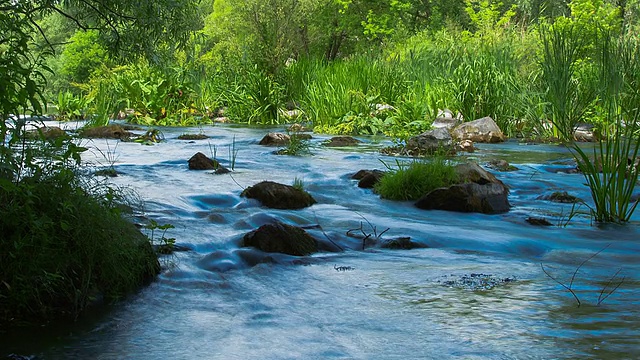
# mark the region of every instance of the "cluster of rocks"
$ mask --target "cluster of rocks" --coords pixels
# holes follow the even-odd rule
[[[487,117],[464,123],[459,118],[443,117],[435,119],[432,125],[433,129],[424,132],[408,139],[405,146],[399,151],[403,154],[414,156],[436,153],[440,151],[450,153],[458,151],[471,152],[475,150],[474,143],[493,143],[505,141],[506,137],[495,122],[491,117]]]

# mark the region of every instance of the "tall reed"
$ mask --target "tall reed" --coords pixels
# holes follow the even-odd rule
[[[592,215],[597,222],[606,222],[623,223],[629,221],[640,200],[631,200],[638,181],[639,170],[638,158],[640,147],[640,124],[640,91],[637,86],[640,79],[640,68],[638,64],[640,57],[637,38],[625,37],[616,40],[609,34],[604,34],[601,41],[600,78],[601,89],[599,96],[606,124],[597,145],[590,154],[573,141],[571,148],[590,188],[594,204],[591,208]]]
[[[543,58],[541,64],[541,82],[545,96],[547,110],[554,128],[554,135],[564,141],[572,141],[575,128],[577,124],[584,116],[595,97],[594,87],[585,87],[578,79],[578,66],[580,58],[580,51],[583,47],[585,40],[581,35],[580,29],[576,24],[566,26],[543,26],[540,32],[543,49]]]

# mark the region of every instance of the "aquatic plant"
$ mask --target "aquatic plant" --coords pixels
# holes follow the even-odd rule
[[[301,191],[304,191],[304,183],[303,179],[296,177],[295,176],[292,186],[296,189],[297,189]]]
[[[169,223],[160,225],[156,220],[150,219],[148,224],[144,226],[150,233],[148,237],[156,252],[160,254],[170,254],[173,252],[176,239],[166,237],[166,232],[170,229],[172,229],[176,227]],[[156,237],[155,234],[156,230],[161,231],[160,237]]]
[[[303,134],[296,132],[289,133],[290,139],[285,148],[279,149],[276,153],[279,155],[284,155],[299,156],[306,155],[310,154],[310,145],[308,140]]]
[[[598,222],[608,222],[623,223],[629,221],[639,202],[631,200],[639,177],[638,157],[640,150],[640,91],[637,87],[640,83],[640,67],[638,63],[640,52],[637,41],[627,37],[615,40],[608,35],[601,43],[602,48],[600,58],[600,79],[601,89],[599,94],[604,122],[608,125],[603,128],[598,142],[591,152],[583,149],[579,144],[572,142],[570,146],[580,169],[583,173],[591,192],[594,204],[590,207],[593,218]]]
[[[416,200],[436,188],[450,186],[458,181],[458,177],[454,167],[442,156],[435,156],[428,160],[414,160],[410,162],[402,162],[396,159],[396,167],[393,167],[383,162],[389,170],[375,186],[375,190],[382,198],[394,200]]]

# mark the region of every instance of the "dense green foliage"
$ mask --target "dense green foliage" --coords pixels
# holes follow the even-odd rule
[[[119,210],[127,200],[121,191],[95,182],[81,171],[81,154],[85,149],[64,137],[44,141],[44,136],[27,132],[28,127],[41,127],[41,122],[26,115],[38,116],[43,112],[45,79],[53,74],[47,63],[55,49],[50,39],[72,40],[61,53],[62,66],[53,66],[66,81],[54,81],[60,88],[47,94],[57,94],[57,102],[63,117],[76,118],[84,116],[88,103],[99,108],[103,97],[79,97],[68,91],[73,82],[92,82],[100,68],[108,68],[106,49],[116,50],[137,49],[139,55],[148,54],[188,35],[187,18],[192,11],[191,2],[155,1],[142,2],[114,1],[106,2],[64,1],[1,1],[0,9],[0,215],[0,327],[30,323],[42,323],[58,317],[76,317],[88,305],[120,298],[149,280],[159,272],[159,263],[150,242]],[[76,29],[72,26],[54,26],[43,20],[55,13],[84,31],[66,36],[58,34],[39,42],[46,29]],[[165,21],[171,17],[184,22],[165,27]],[[120,108],[110,103],[109,109]]]
[[[467,121],[490,115],[508,136],[555,139],[572,144],[575,125],[593,123],[607,142],[628,114],[630,107],[608,105],[614,95],[601,91],[602,74],[608,70],[601,60],[608,39],[624,39],[630,59],[637,55],[640,44],[638,36],[639,1],[587,0],[554,1],[534,0],[460,0],[454,1],[432,0],[246,0],[238,1],[218,0],[202,2],[199,7],[176,2],[167,7],[151,29],[154,34],[166,16],[176,11],[186,30],[198,29],[197,33],[181,32],[179,47],[158,37],[154,47],[140,48],[130,56],[104,61],[102,49],[113,48],[113,31],[102,32],[93,45],[85,40],[96,36],[85,26],[70,25],[58,12],[38,19],[46,35],[59,28],[67,35],[50,34],[61,42],[69,41],[49,64],[59,73],[51,78],[51,96],[69,90],[84,97],[86,110],[66,110],[69,118],[86,113],[92,116],[91,124],[104,124],[127,108],[133,110],[128,120],[149,125],[183,125],[209,121],[224,108],[224,116],[235,122],[254,124],[279,124],[293,121],[286,109],[297,109],[296,121],[310,123],[316,132],[339,134],[385,134],[400,142],[427,129],[441,110],[449,108]],[[634,99],[636,70],[626,67],[615,98]],[[126,17],[113,23],[123,39],[133,35]],[[638,132],[630,131],[617,138],[634,145]],[[596,155],[583,155],[575,148],[578,161],[592,161]],[[63,11],[81,15],[73,1]],[[177,32],[175,19],[166,29],[169,34]],[[82,25],[92,24],[91,17],[79,16]],[[143,60],[138,53],[155,54]],[[602,151],[613,151],[606,142]],[[592,187],[599,182],[588,180]],[[612,203],[610,194],[605,202]]]
[[[444,157],[436,156],[429,160],[413,161],[409,163],[397,162],[397,168],[389,168],[389,172],[387,172],[375,186],[375,190],[384,198],[394,200],[416,200],[437,188],[449,186],[454,184],[459,180],[454,166],[449,163]]]

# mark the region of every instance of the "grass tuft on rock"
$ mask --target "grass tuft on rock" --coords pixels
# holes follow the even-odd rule
[[[393,200],[416,200],[431,191],[437,188],[449,186],[458,182],[458,176],[453,165],[449,164],[444,157],[435,157],[430,160],[416,160],[409,162],[404,162],[396,161],[396,169],[388,166],[389,170],[375,186],[375,190],[383,198]]]

